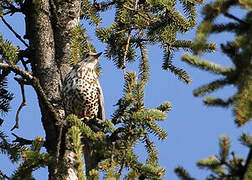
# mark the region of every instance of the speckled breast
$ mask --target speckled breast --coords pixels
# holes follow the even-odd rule
[[[64,82],[63,95],[66,114],[70,114],[72,113],[76,115],[80,118],[93,118],[97,116],[98,108],[98,98],[99,92],[97,83],[98,79],[96,72],[92,69],[88,68],[76,68],[71,71],[66,77]]]

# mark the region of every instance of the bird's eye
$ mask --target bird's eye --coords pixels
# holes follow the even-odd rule
[[[85,59],[89,57],[89,54],[86,54],[85,57]]]

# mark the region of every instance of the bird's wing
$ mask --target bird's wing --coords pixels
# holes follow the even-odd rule
[[[100,85],[99,81],[97,81],[98,85],[98,93],[99,91],[98,100],[99,105],[98,114],[98,118],[102,120],[103,121],[105,121],[105,114],[104,103],[104,99],[102,89]]]

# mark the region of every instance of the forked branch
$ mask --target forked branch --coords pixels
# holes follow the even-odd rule
[[[19,75],[29,83],[32,85],[40,99],[41,99],[44,105],[45,105],[49,112],[52,116],[53,120],[58,124],[62,123],[62,122],[58,116],[58,115],[51,103],[49,101],[47,97],[47,96],[43,90],[43,89],[40,84],[39,80],[30,73],[32,72],[25,71],[19,68],[18,66],[10,64],[4,63],[0,63],[0,69],[8,69],[17,74],[18,75]]]

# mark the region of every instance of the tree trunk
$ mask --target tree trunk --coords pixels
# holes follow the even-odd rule
[[[39,103],[42,115],[42,123],[45,130],[46,137],[46,141],[45,145],[48,152],[51,156],[68,161],[74,157],[73,152],[67,149],[66,150],[67,138],[64,137],[66,130],[66,126],[62,129],[59,120],[64,120],[64,108],[62,104],[60,89],[64,78],[71,68],[69,64],[70,50],[71,30],[75,28],[79,24],[80,8],[80,0],[63,1],[57,0],[41,0],[37,1],[27,0],[25,2],[24,10],[26,27],[26,33],[25,38],[29,39],[31,55],[30,57],[33,75],[37,77],[46,95],[48,100],[53,106],[58,114],[58,118],[52,115],[43,102],[41,97],[38,96]],[[69,165],[67,172],[69,173],[62,179],[78,179],[76,171]],[[49,168],[49,179],[55,179],[55,174],[57,171],[57,165],[51,165]],[[61,140],[64,136],[63,141]]]

